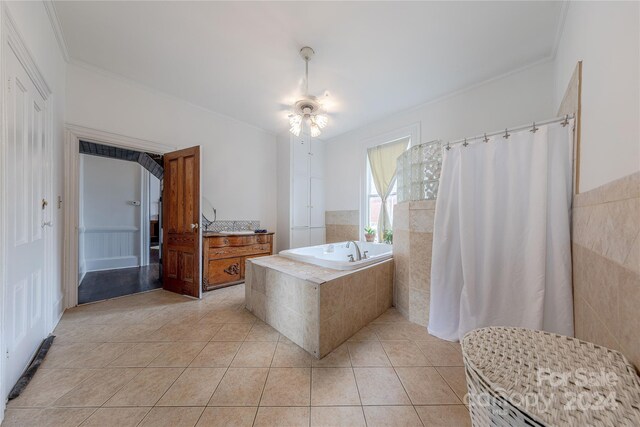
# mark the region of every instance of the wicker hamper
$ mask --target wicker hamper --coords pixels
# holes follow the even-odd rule
[[[620,352],[569,337],[545,332],[520,328],[489,327],[468,332],[461,342],[469,394],[468,401],[473,426],[593,426],[640,427],[640,380],[634,368]]]

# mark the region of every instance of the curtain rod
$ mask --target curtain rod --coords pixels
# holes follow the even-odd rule
[[[486,133],[477,136],[461,139],[443,144],[443,148],[448,149],[457,144],[468,144],[472,141],[480,139],[484,140],[484,142],[488,142],[488,138],[491,137],[501,135],[506,139],[508,139],[510,135],[509,130],[515,132],[527,129],[530,131],[534,132],[538,130],[537,126],[541,124],[541,126],[558,122],[563,122],[563,125],[568,125],[569,121],[576,116],[573,114],[568,114],[563,117],[559,117],[539,122],[535,122],[531,125],[524,125],[512,128],[511,129],[505,128],[505,130],[491,133]]]

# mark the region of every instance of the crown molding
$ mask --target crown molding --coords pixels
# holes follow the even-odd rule
[[[28,48],[14,21],[12,16],[5,2],[2,2],[2,13],[4,17],[5,31],[7,43],[11,48],[20,62],[24,67],[39,93],[45,101],[52,95],[52,91],[39,69],[30,50]]]
[[[55,35],[58,46],[65,61],[68,63],[70,59],[66,42],[64,36],[63,32],[55,6],[54,1],[50,0],[43,0],[43,4],[47,13],[51,26]]]

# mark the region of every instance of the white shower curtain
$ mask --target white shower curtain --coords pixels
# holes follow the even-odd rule
[[[499,135],[486,142],[476,142],[465,147],[458,143],[445,152],[436,207],[433,244],[429,333],[452,342],[461,339],[469,330],[489,326],[516,326],[543,330],[573,336],[573,320],[571,275],[570,216],[572,189],[572,120],[566,127],[558,123],[542,126],[534,133],[527,130],[512,133],[508,140]]]

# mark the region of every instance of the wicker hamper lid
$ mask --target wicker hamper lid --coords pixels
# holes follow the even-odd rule
[[[611,426],[640,426],[640,380],[633,367],[621,353],[607,348],[573,338],[545,332],[519,328],[489,327],[472,331],[466,334],[462,341],[462,349],[468,381],[480,387],[470,386],[470,390],[487,390],[492,397],[507,403],[542,425]],[[475,399],[472,392],[469,399]]]

